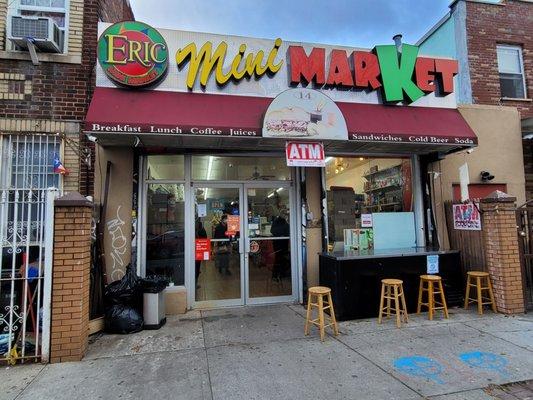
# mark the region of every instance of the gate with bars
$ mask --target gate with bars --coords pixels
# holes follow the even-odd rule
[[[55,136],[45,135],[2,135],[0,139],[1,154],[0,175],[0,244],[2,252],[0,259],[0,364],[35,361],[47,362],[49,357],[50,333],[54,214],[54,199],[59,196],[60,177],[54,173],[53,160],[60,152],[60,141]]]
[[[520,255],[523,273],[524,293],[524,300],[526,309],[530,310],[533,309],[533,200],[530,200],[522,206],[517,209],[517,219],[519,238],[519,243]]]

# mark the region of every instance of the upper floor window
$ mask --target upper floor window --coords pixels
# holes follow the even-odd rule
[[[20,0],[20,15],[25,16],[46,17],[51,18],[60,28],[65,28],[66,16],[66,0]]]
[[[526,89],[523,62],[522,50],[519,46],[501,45],[497,45],[497,55],[501,94],[502,97],[513,98],[526,98]]]
[[[13,0],[8,6],[7,38],[9,39],[11,49],[24,51],[28,49],[27,38],[31,37],[38,50],[42,52],[65,53],[67,41],[69,20],[69,0]]]

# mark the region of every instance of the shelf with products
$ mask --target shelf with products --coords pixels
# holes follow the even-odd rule
[[[384,169],[379,170],[379,169],[372,170],[372,168],[364,174],[363,177],[368,180],[371,177],[389,172],[393,172],[393,171],[401,168],[402,164],[398,164]],[[373,167],[373,168],[377,168],[377,166]]]

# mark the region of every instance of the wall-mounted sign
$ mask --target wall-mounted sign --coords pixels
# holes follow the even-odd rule
[[[144,86],[154,82],[166,72],[168,60],[172,60],[172,72],[165,77],[160,88],[167,91],[198,91],[203,93],[242,95],[273,98],[290,87],[309,87],[327,93],[335,101],[378,104],[384,102],[415,102],[419,105],[455,108],[455,96],[447,96],[454,91],[453,77],[459,72],[457,60],[419,57],[419,47],[403,44],[400,54],[394,44],[378,46],[371,50],[364,50],[288,42],[281,39],[262,39],[169,30],[162,29],[158,31],[141,22],[123,22],[112,25],[103,23],[99,24],[100,38],[98,45],[98,57],[102,69],[97,71],[97,86],[112,86],[102,76],[101,71],[115,83],[131,86]]]
[[[292,167],[325,167],[325,156],[323,144],[319,142],[286,142],[286,154],[287,166]]]
[[[481,217],[480,213],[476,204],[472,203],[468,203],[464,204],[454,204],[453,207],[454,229],[459,230],[481,230]]]
[[[207,261],[210,259],[211,249],[211,243],[210,239],[201,238],[197,238],[195,241],[195,260],[198,261]]]
[[[102,34],[98,42],[97,49],[99,63],[107,77],[119,85],[131,87],[143,87],[151,85],[162,79],[168,70],[169,57],[168,46],[159,31],[141,22],[129,21],[115,24],[108,27]]]
[[[286,90],[276,97],[269,106],[264,117],[262,136],[276,138],[296,138],[326,140],[348,140],[347,126],[343,115],[336,104],[327,96],[319,91],[303,88]]]

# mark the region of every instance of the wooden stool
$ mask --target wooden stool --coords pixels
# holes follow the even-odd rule
[[[445,298],[442,283],[441,277],[436,275],[421,275],[420,277],[419,292],[417,310],[417,314],[420,314],[422,306],[428,306],[429,320],[433,320],[434,311],[442,309],[444,313],[445,318],[449,317]],[[422,302],[424,290],[428,292],[428,302],[424,303]],[[435,300],[435,294],[440,294],[441,302]],[[437,287],[433,286],[437,284]]]
[[[390,317],[391,313],[391,300],[394,300],[394,308],[396,315],[396,324],[399,329],[401,326],[401,319],[403,319],[406,324],[408,321],[408,317],[403,287],[403,281],[398,279],[382,279],[382,283],[378,323],[382,324],[382,316],[385,311],[386,313],[386,318]],[[387,300],[385,308],[384,305],[385,298]]]
[[[490,304],[492,308],[493,312],[497,313],[496,303],[495,303],[492,286],[489,273],[480,271],[468,271],[467,274],[467,279],[465,299],[464,308],[467,309],[469,303],[477,303],[478,313],[483,315],[482,306],[486,304]],[[477,298],[470,298],[470,287],[477,287]],[[482,293],[485,289],[488,293],[489,297],[483,297]],[[486,286],[482,286],[482,280],[486,281]]]
[[[331,289],[327,287],[318,286],[316,287],[312,287],[308,289],[308,300],[305,327],[305,335],[309,335],[309,325],[310,323],[319,327],[321,341],[324,341],[325,332],[325,328],[332,325],[335,336],[339,334],[331,296]],[[312,307],[316,307],[318,311],[318,318],[314,319],[311,319],[311,313]],[[329,316],[330,322],[325,326],[325,321],[324,310],[329,309]],[[317,300],[316,304],[312,302],[313,295]]]

